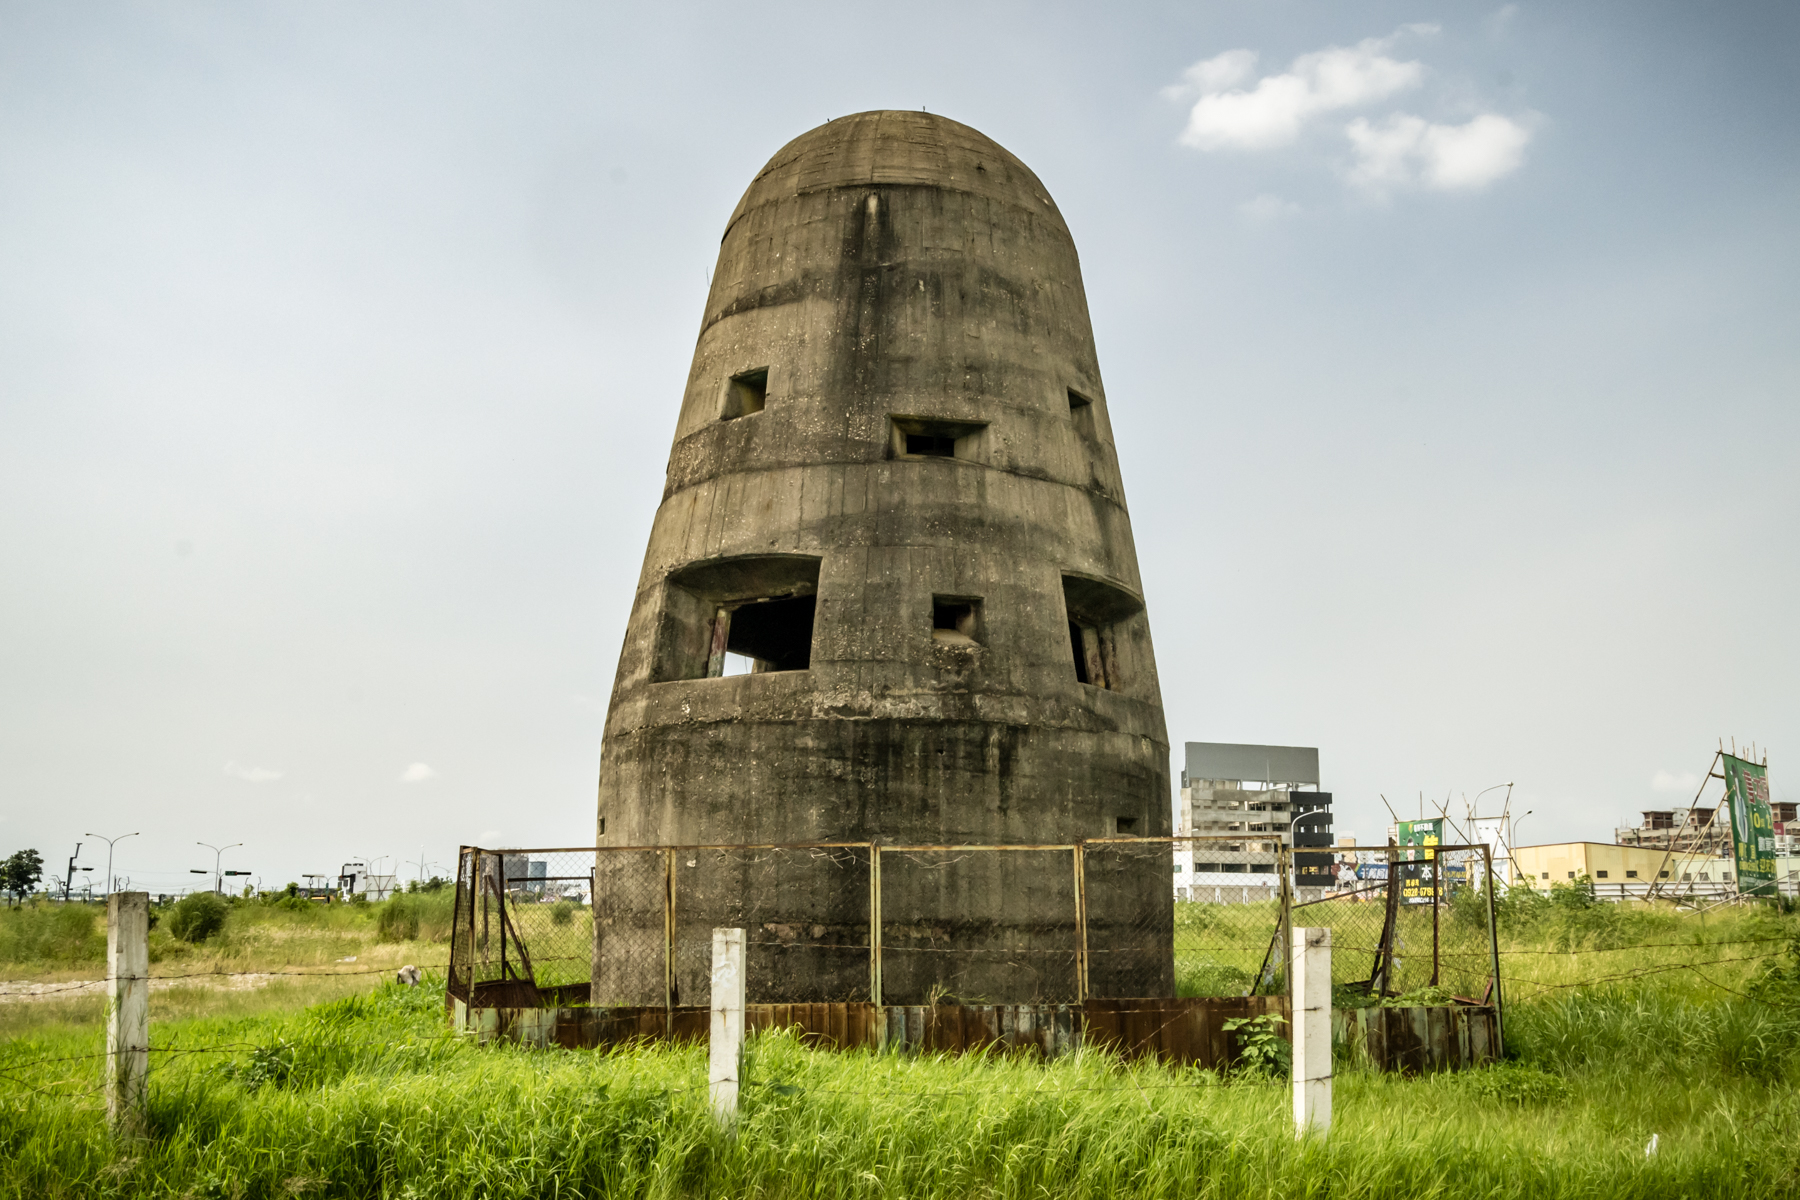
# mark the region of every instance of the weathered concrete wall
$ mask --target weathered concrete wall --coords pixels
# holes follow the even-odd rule
[[[875,838],[892,842],[1040,842],[1169,830],[1168,750],[1148,621],[1074,243],[1048,192],[1024,164],[975,130],[923,112],[872,112],[831,121],[782,148],[751,184],[725,230],[604,730],[599,792],[600,844],[702,844]],[[612,1002],[658,1002],[642,972],[621,977],[601,949],[595,988]],[[809,898],[804,916],[844,936],[866,901]],[[1132,921],[1167,928],[1171,884],[1164,864]],[[727,642],[762,660],[755,674],[708,678]],[[1032,999],[1000,974],[973,989],[996,1001]],[[616,940],[652,923],[618,910],[607,921]]]

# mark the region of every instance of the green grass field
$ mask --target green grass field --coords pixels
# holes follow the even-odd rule
[[[149,1138],[115,1143],[101,1116],[99,1005],[86,1001],[0,1007],[0,1196],[337,1197],[743,1196],[1768,1197],[1800,1194],[1800,978],[1795,919],[1747,909],[1698,916],[1529,902],[1504,915],[1510,1061],[1484,1070],[1412,1080],[1341,1068],[1330,1137],[1294,1143],[1288,1086],[1083,1054],[1049,1063],[1001,1056],[933,1057],[811,1051],[780,1035],[753,1040],[737,1136],[723,1136],[707,1117],[703,1047],[641,1047],[604,1053],[478,1048],[447,1034],[441,985],[411,989],[341,978],[220,998],[164,993],[154,1017]],[[310,986],[360,989],[300,1008]]]

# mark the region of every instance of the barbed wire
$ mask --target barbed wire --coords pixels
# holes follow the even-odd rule
[[[153,984],[167,981],[219,977],[242,977],[265,978],[288,977],[358,977],[399,971],[406,966],[416,966],[421,970],[448,970],[449,963],[406,964],[348,970],[256,970],[234,971],[215,970],[168,975],[149,975],[141,978]],[[90,990],[107,987],[110,979],[98,979],[72,982],[54,986],[46,986],[36,991],[0,991],[0,1003],[11,997],[31,998],[71,991]],[[0,981],[0,987],[14,983],[29,987],[36,986],[28,981]]]
[[[1717,960],[1699,964],[1687,963],[1658,965],[1580,981],[1548,984],[1525,980],[1502,981],[1507,989],[1522,987],[1533,988],[1532,996],[1545,992],[1580,987],[1590,987],[1600,984],[1678,971],[1698,971],[1698,967],[1712,967],[1737,963],[1762,961],[1777,955],[1782,951],[1769,951],[1764,953]],[[1757,998],[1742,993],[1735,993],[1753,1000]],[[1732,989],[1715,984],[1728,991]]]

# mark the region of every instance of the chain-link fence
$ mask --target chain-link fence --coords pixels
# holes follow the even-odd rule
[[[1334,851],[1336,887],[1294,889],[1292,853],[1275,845],[1225,838],[1108,838],[1063,845],[900,846],[859,843],[788,846],[642,847],[545,850],[463,849],[458,870],[451,994],[473,1006],[594,1005],[675,1009],[708,1005],[713,928],[746,929],[750,998],[757,1003],[869,1002],[886,1005],[1071,1003],[1138,997],[1230,997],[1284,993],[1290,931],[1295,924],[1333,929],[1333,981],[1343,1001],[1430,992],[1479,1001],[1492,998],[1496,964],[1488,850],[1482,846],[1392,847]]]
[[[1278,846],[1226,838],[1177,838],[1173,848],[1184,870],[1178,874],[1173,918],[1174,994],[1183,997],[1224,997],[1274,993],[1285,989],[1286,915],[1292,896],[1289,859]]]
[[[879,854],[880,953],[878,990],[882,1004],[911,1004],[1073,1003],[1080,998],[1078,967],[1081,950],[1073,847],[883,847]]]
[[[1358,994],[1372,998],[1435,992],[1480,1001],[1487,1001],[1496,970],[1489,850],[1483,846],[1389,847],[1339,851],[1339,887],[1321,899],[1292,905],[1291,922],[1297,925],[1332,928],[1333,982],[1343,1000],[1350,1001]]]
[[[455,928],[452,936],[451,988],[467,1001],[486,996],[496,1004],[517,1005],[586,1000],[593,971],[595,851],[588,849],[484,851],[465,847],[458,860]]]

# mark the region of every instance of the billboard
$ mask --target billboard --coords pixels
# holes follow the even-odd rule
[[[1730,813],[1738,887],[1740,894],[1774,895],[1776,891],[1776,868],[1774,848],[1774,826],[1769,799],[1767,767],[1728,755],[1721,755],[1726,789],[1725,801]]]
[[[1402,902],[1408,904],[1430,904],[1437,898],[1438,876],[1435,847],[1443,842],[1443,818],[1398,822],[1395,842],[1402,847],[1422,847],[1406,854],[1403,861],[1398,863]]]

